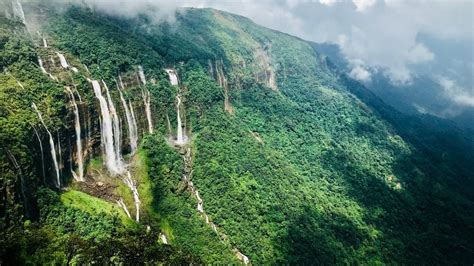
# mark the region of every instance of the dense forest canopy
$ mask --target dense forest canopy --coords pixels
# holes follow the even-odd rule
[[[131,18],[115,17],[81,6],[59,8],[31,1],[23,4],[25,21],[15,12],[0,17],[0,173],[1,202],[0,264],[146,264],[429,264],[471,264],[474,260],[474,197],[473,193],[474,141],[472,133],[432,118],[404,115],[388,106],[358,82],[349,78],[308,42],[255,24],[247,18],[216,10],[190,8],[176,14],[176,21],[158,23],[145,16]]]

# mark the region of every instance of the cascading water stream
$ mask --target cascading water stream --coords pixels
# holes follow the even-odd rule
[[[42,73],[47,75],[52,79],[57,81],[57,78],[52,75],[53,74],[48,73],[44,67],[42,59],[38,57],[38,63],[42,72]]]
[[[78,69],[69,65],[64,55],[58,52],[57,53],[58,58],[59,56],[61,66],[65,69],[70,69],[74,72],[78,72]]]
[[[178,145],[182,145],[186,143],[186,137],[183,133],[181,118],[180,113],[181,98],[179,94],[176,96],[177,102],[177,107],[176,105],[177,111],[177,135],[176,144]]]
[[[127,171],[127,175],[125,176],[123,180],[125,184],[129,187],[132,192],[134,198],[136,213],[136,221],[139,222],[140,218],[140,203],[139,194],[137,189],[135,180],[131,177],[131,175],[129,171]]]
[[[115,158],[117,159],[117,163],[119,164],[122,169],[123,167],[123,160],[121,154],[121,134],[120,121],[110,94],[108,87],[104,81],[102,79],[102,82],[105,88],[110,112],[110,115],[112,119],[114,138]]]
[[[41,153],[42,169],[43,179],[44,179],[46,175],[45,174],[44,156],[43,147],[41,140],[37,131],[35,127],[33,125],[33,129],[38,140],[40,148]]]
[[[56,150],[54,142],[52,135],[48,129],[45,124],[42,116],[37,107],[35,103],[32,103],[32,107],[36,112],[40,121],[44,127],[48,134],[49,138],[50,145],[51,149],[50,149],[53,161],[53,165],[55,169],[56,175],[56,185],[59,189],[61,187],[60,176],[58,163],[56,155]]]
[[[138,75],[142,84],[143,84],[144,88],[142,91],[142,95],[144,103],[146,116],[147,118],[148,123],[149,133],[153,133],[153,125],[151,111],[151,96],[149,91],[146,86],[147,83],[143,68],[142,66],[138,66]],[[119,78],[122,83],[121,77],[119,77]]]
[[[114,146],[114,135],[112,119],[110,113],[108,105],[106,100],[102,94],[100,85],[98,81],[94,80],[89,80],[92,84],[96,98],[99,100],[101,112],[101,136],[102,142],[105,152],[105,160],[107,168],[112,174],[116,175],[120,174],[124,172],[124,168],[120,161],[116,156],[116,150]]]
[[[56,52],[57,56],[59,57],[61,66],[66,69],[68,69],[70,67],[69,64],[68,64],[66,59],[63,54],[62,54],[58,52]]]
[[[67,91],[70,97],[72,103],[74,115],[75,115],[75,122],[76,144],[77,160],[78,170],[78,174],[76,180],[80,182],[84,182],[84,175],[83,156],[81,138],[81,127],[80,123],[79,110],[75,100],[74,95],[70,88],[66,86],[66,91]],[[71,168],[74,177],[76,175],[75,174]]]
[[[138,66],[138,72],[140,79],[144,86],[145,85],[147,84],[146,79],[144,73],[143,67],[142,66]]]
[[[43,42],[43,46],[44,48],[48,48],[48,44],[46,39],[44,38],[42,38]]]
[[[134,110],[133,106],[130,100],[129,102],[129,106],[132,119],[132,122],[136,130],[137,134],[137,139],[138,137],[138,130],[137,123]]]
[[[127,123],[128,125],[129,139],[131,151],[131,154],[134,154],[136,152],[138,144],[138,139],[137,126],[132,116],[129,108],[123,96],[122,92],[120,88],[118,88],[119,93],[122,104],[126,114]]]
[[[205,220],[206,224],[208,224],[217,235],[223,240],[228,238],[224,233],[219,232],[217,226],[211,221],[209,217],[206,213],[203,206],[203,199],[201,198],[197,189],[194,185],[192,181],[193,170],[192,169],[192,152],[191,147],[187,147],[185,153],[183,154],[184,168],[183,179],[187,184],[188,188],[197,200],[197,210]],[[242,261],[247,266],[250,262],[249,258],[242,253],[235,247],[232,250],[232,251],[238,259]]]
[[[146,86],[144,90],[142,90],[142,95],[144,103],[146,116],[147,117],[149,133],[153,133],[153,128],[151,112],[151,97],[149,92]]]
[[[121,197],[117,202],[118,205],[122,208],[123,208],[126,214],[130,219],[131,217],[131,215],[127,207],[123,201],[123,200]]]
[[[178,80],[175,70],[171,69],[166,69],[164,70],[168,73],[171,85],[174,86],[180,85],[179,84]]]

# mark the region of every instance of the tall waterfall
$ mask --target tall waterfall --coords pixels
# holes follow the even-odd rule
[[[43,46],[44,48],[48,48],[48,44],[46,39],[44,37],[42,38],[43,42]]]
[[[132,116],[130,109],[127,104],[123,96],[122,92],[120,88],[118,88],[121,101],[126,114],[126,116],[128,127],[130,146],[131,150],[131,154],[135,153],[137,149],[138,138],[137,127],[136,122]]]
[[[145,111],[147,118],[148,123],[149,133],[153,133],[153,128],[151,112],[151,98],[150,93],[146,87],[142,92],[143,102],[144,100]]]
[[[129,101],[128,103],[129,105],[132,121],[133,126],[134,125],[136,131],[137,137],[138,139],[138,132],[137,121],[135,115],[134,109],[132,104],[130,100]]]
[[[56,155],[56,150],[54,142],[52,135],[48,129],[45,124],[42,116],[37,107],[35,103],[32,103],[32,107],[36,112],[40,121],[44,127],[48,134],[49,138],[50,145],[50,149],[56,174],[56,185],[59,189],[61,187],[60,176],[58,163]]]
[[[12,0],[13,16],[21,20],[23,24],[26,24],[26,21],[24,12],[21,3],[20,4],[19,0]]]
[[[144,86],[144,88],[142,91],[142,95],[144,103],[146,116],[147,118],[148,123],[149,133],[153,133],[153,127],[151,111],[151,96],[149,91],[146,87],[147,81],[146,83],[146,78],[144,74],[144,71],[142,66],[138,66],[138,75],[140,79],[140,80]],[[119,77],[121,82],[122,82],[121,77]]]
[[[166,69],[164,70],[168,73],[170,80],[171,85],[175,86],[179,84],[177,76],[175,70],[171,69]]]
[[[98,100],[99,100],[101,112],[101,137],[103,144],[105,152],[105,162],[108,170],[113,174],[120,174],[124,172],[124,168],[121,162],[116,155],[116,151],[114,145],[114,134],[112,120],[108,105],[106,100],[102,94],[101,89],[99,82],[95,80],[91,80],[95,95]]]
[[[140,203],[139,194],[136,186],[136,182],[131,176],[130,172],[128,171],[127,170],[127,175],[123,180],[125,184],[129,187],[132,192],[134,198],[136,213],[136,221],[139,222],[140,216]]]
[[[33,129],[34,131],[36,136],[39,143],[41,154],[42,169],[43,179],[44,179],[46,175],[45,174],[44,156],[43,147],[41,140],[37,131],[35,127],[33,125]]]
[[[177,135],[176,144],[181,145],[185,144],[187,140],[187,138],[183,132],[182,124],[181,119],[180,113],[181,99],[181,98],[179,94],[176,96],[177,102],[177,107],[176,105],[177,111]]]
[[[123,162],[121,154],[121,136],[120,121],[110,94],[108,87],[104,81],[102,79],[102,82],[106,90],[107,99],[109,107],[110,113],[110,115],[112,118],[114,137],[115,156],[119,165],[123,166]]]
[[[79,110],[75,100],[74,95],[70,88],[69,87],[65,87],[70,97],[72,103],[74,115],[75,115],[75,122],[76,144],[77,153],[76,158],[77,156],[78,172],[79,172],[77,177],[76,180],[82,182],[84,181],[84,176],[83,155],[82,149],[81,134],[81,127],[80,123]],[[73,172],[73,176],[76,174],[71,170]]]

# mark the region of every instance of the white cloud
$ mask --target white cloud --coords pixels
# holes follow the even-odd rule
[[[334,5],[337,1],[338,0],[319,0],[319,4],[320,3],[324,5],[330,6]]]
[[[378,1],[376,0],[352,0],[353,4],[356,6],[356,10],[360,12],[362,12],[366,10],[372,6]]]
[[[421,63],[433,60],[435,55],[422,44],[417,42],[413,48],[409,50],[406,57],[408,62],[413,63]]]
[[[368,70],[361,66],[357,66],[353,68],[349,74],[350,77],[357,80],[365,82],[370,82],[371,80],[371,74]]]
[[[438,81],[442,88],[443,88],[445,96],[446,96],[453,101],[459,105],[464,106],[470,107],[474,107],[474,93],[472,88],[471,87],[470,92],[464,88],[461,87],[456,84],[456,82],[448,78],[444,77],[439,77]]]

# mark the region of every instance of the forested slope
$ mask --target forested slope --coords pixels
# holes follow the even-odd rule
[[[342,76],[304,40],[258,26],[246,18],[211,9],[188,9],[177,14],[175,22],[157,24],[145,17],[130,19],[112,17],[78,6],[61,13],[46,5],[39,10],[36,4],[25,5],[26,17],[37,16],[44,21],[41,34],[28,34],[20,21],[3,20],[0,43],[3,72],[0,76],[2,162],[2,215],[4,232],[1,242],[4,261],[51,263],[114,261],[120,262],[213,263],[294,264],[369,264],[384,263],[407,264],[468,264],[474,259],[473,249],[472,146],[470,137],[452,138],[448,146],[423,141],[424,126],[413,120],[396,119],[399,114],[386,106],[361,85]],[[77,182],[69,172],[76,169],[77,160],[64,159],[62,181],[64,185],[58,190],[54,185],[54,172],[50,166],[42,177],[41,154],[51,166],[48,152],[41,153],[32,126],[41,127],[30,103],[35,102],[47,118],[47,127],[59,136],[57,143],[69,146],[76,135],[64,85],[74,87],[85,106],[81,112],[90,117],[91,129],[84,182]],[[122,198],[131,211],[135,210],[132,193],[112,175],[107,173],[102,154],[101,116],[88,78],[102,80],[108,85],[122,125],[123,156],[137,185],[140,196],[141,216],[139,222],[133,221],[116,203]],[[79,68],[79,72],[61,69],[57,60],[46,68],[58,78],[57,82],[41,72],[36,59],[54,57],[56,52],[64,53],[70,64]],[[121,94],[137,114],[139,149],[132,153],[125,107],[120,106]],[[148,129],[146,90],[150,95],[153,130]],[[179,84],[175,86],[165,70],[178,73]],[[64,148],[58,154],[65,158],[77,150]],[[177,141],[180,128],[188,138],[183,144]],[[41,129],[42,146],[47,149],[47,133]],[[95,210],[91,205],[103,205],[106,212]],[[53,250],[54,258],[44,257],[46,250]],[[443,135],[432,135],[433,140],[443,141]],[[141,79],[139,66],[144,69],[145,83]],[[43,47],[42,38],[47,39],[49,48]]]

